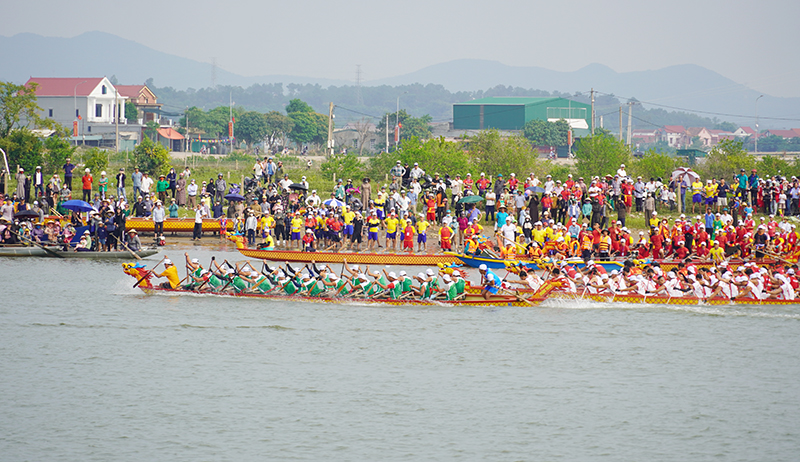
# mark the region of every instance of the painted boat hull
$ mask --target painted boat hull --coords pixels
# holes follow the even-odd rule
[[[480,307],[530,306],[540,303],[543,299],[532,298],[525,302],[510,296],[504,296],[489,300],[485,300],[481,297],[472,295],[463,300],[452,301],[436,300],[393,300],[389,299],[320,297],[262,294],[247,294],[202,292],[154,287],[140,287],[143,292],[149,295],[157,294],[170,295],[208,295],[221,297],[262,299],[278,301],[340,304],[358,304],[396,306]]]
[[[84,252],[66,251],[48,247],[51,250],[66,259],[93,259],[97,260],[116,259],[131,259],[132,255],[127,251],[101,252]],[[18,247],[14,248],[0,248],[0,257],[36,257],[57,258],[39,247]],[[159,250],[151,249],[146,249],[135,253],[141,258],[144,258],[156,254]]]
[[[164,233],[168,232],[172,233],[179,232],[192,233],[194,228],[194,218],[167,218],[164,222]],[[134,229],[138,232],[147,232],[152,233],[154,230],[154,222],[150,219],[135,217],[129,217],[126,221],[126,230]],[[202,228],[202,232],[218,232],[220,229],[220,222],[215,219],[203,219]],[[228,231],[233,231],[233,221],[229,220],[226,227]]]
[[[577,294],[572,294],[561,291],[555,291],[549,294],[549,298],[555,299],[572,300],[589,300],[597,302],[614,303],[651,304],[682,305],[710,305],[714,306],[729,305],[772,305],[776,306],[785,305],[795,305],[800,304],[800,300],[773,300],[737,299],[733,301],[728,298],[721,297],[708,299],[701,299],[694,297],[643,296],[636,294],[624,295],[602,294],[581,294],[579,289]]]
[[[387,254],[340,252],[309,252],[286,250],[265,250],[245,248],[238,248],[239,252],[247,257],[271,261],[283,261],[309,263],[313,261],[317,263],[342,263],[355,264],[413,266],[434,266],[439,263],[450,264],[458,261],[458,259],[449,254]]]
[[[552,265],[541,265],[536,262],[524,260],[506,260],[494,258],[486,256],[478,256],[478,257],[452,253],[446,253],[457,259],[466,265],[477,269],[481,264],[485,264],[488,268],[497,269],[503,269],[510,265],[522,264],[533,270],[548,269]],[[623,263],[616,261],[594,261],[597,265],[602,266],[609,272],[616,270],[621,270],[623,267]],[[581,260],[568,263],[579,268],[583,268],[586,264]]]

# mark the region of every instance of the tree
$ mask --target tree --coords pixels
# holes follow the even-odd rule
[[[60,168],[64,165],[67,158],[74,157],[74,153],[77,147],[71,145],[66,139],[54,136],[51,136],[44,141],[43,161],[42,166],[44,172],[58,172]]]
[[[264,116],[267,126],[267,142],[270,147],[277,144],[279,140],[283,141],[292,131],[294,127],[294,121],[286,115],[284,115],[277,111],[271,111]]]
[[[579,139],[574,152],[576,159],[576,169],[578,175],[588,178],[595,176],[601,176],[607,174],[612,174],[619,168],[620,164],[631,164],[631,156],[628,147],[622,142],[612,136],[604,135],[596,135]]]
[[[534,146],[564,146],[568,144],[568,140],[569,124],[563,119],[556,122],[551,122],[544,120],[532,120],[525,124],[523,128],[523,134]]]
[[[269,129],[265,115],[254,111],[250,111],[239,115],[236,122],[236,137],[241,140],[246,141],[249,150],[254,143],[258,143],[264,140],[269,132]]]
[[[29,130],[25,128],[13,130],[9,135],[0,139],[0,146],[8,155],[9,168],[14,172],[17,165],[23,167],[27,173],[33,172],[36,166],[42,164],[42,144],[38,137]]]
[[[402,141],[398,150],[390,152],[383,152],[371,158],[368,164],[368,175],[372,178],[383,179],[399,159],[404,164],[411,166],[416,162],[431,176],[436,173],[443,175],[447,173],[453,175],[457,173],[464,175],[472,170],[469,157],[464,152],[462,144],[445,141],[443,137],[424,141],[417,138],[411,138]]]
[[[386,134],[386,121],[388,115],[389,127],[389,138],[393,141],[393,134],[398,119],[400,122],[400,140],[408,139],[416,137],[422,139],[431,138],[431,133],[430,124],[432,117],[427,114],[419,118],[412,117],[403,109],[396,113],[394,112],[385,114],[375,126],[380,138],[385,138]]]
[[[306,113],[313,113],[314,111],[312,107],[305,102],[299,99],[292,99],[287,105],[285,109],[288,114],[299,112]]]
[[[739,127],[737,125],[731,122],[720,122],[720,123],[715,124],[714,129],[720,130],[724,130],[726,132],[732,133],[736,131]]]
[[[544,176],[552,165],[550,162],[539,159],[539,152],[533,149],[529,141],[521,135],[510,136],[506,138],[502,137],[496,129],[479,132],[474,138],[469,139],[469,151],[472,164],[475,169],[488,175],[517,173],[522,174],[533,173]]]
[[[312,112],[292,112],[287,116],[294,122],[294,127],[289,135],[290,139],[299,144],[306,144],[311,143],[320,145],[327,139],[328,127],[328,116]]]
[[[741,141],[726,140],[722,140],[708,153],[703,163],[697,166],[696,170],[705,178],[729,178],[741,169],[748,171],[755,167],[756,163],[756,159],[745,150]]]
[[[130,101],[126,101],[125,106],[125,118],[130,121],[138,121],[138,110],[135,105],[135,104]]]
[[[12,130],[24,128],[48,128],[57,129],[61,128],[51,119],[46,119],[39,116],[41,110],[36,101],[36,90],[39,84],[35,83],[28,85],[17,85],[10,82],[0,82],[0,138],[8,137]]]
[[[108,156],[107,151],[94,147],[84,150],[80,155],[81,163],[85,165],[85,167],[90,169],[93,174],[99,177],[100,172],[106,169],[108,165]]]
[[[760,176],[764,177],[783,176],[792,176],[797,174],[796,163],[790,163],[786,160],[775,155],[764,155],[756,167]]]
[[[631,176],[641,176],[644,178],[669,178],[674,170],[679,166],[676,158],[669,155],[660,153],[650,148],[641,159],[633,160],[628,170]]]
[[[336,179],[358,178],[363,174],[364,166],[353,153],[342,156],[335,156],[322,163],[320,167],[323,177],[327,180],[333,180],[335,174]]]
[[[164,146],[145,137],[134,149],[133,154],[134,163],[142,172],[146,172],[154,176],[161,174],[167,174],[171,160],[168,152]]]
[[[359,156],[363,155],[364,145],[369,135],[369,130],[371,125],[366,118],[363,118],[358,121],[353,124],[353,125],[356,130],[358,137]]]
[[[144,128],[145,135],[154,141],[156,138],[157,130],[161,127],[158,123],[154,121],[148,121],[145,125],[145,130]]]

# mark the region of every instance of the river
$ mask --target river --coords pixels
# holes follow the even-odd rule
[[[98,461],[429,460],[792,461],[800,455],[800,307],[684,307],[553,301],[534,308],[423,308],[338,305],[225,299],[211,296],[147,296],[132,287],[133,279],[123,274],[118,262],[62,261],[29,258],[0,260],[0,441],[0,461]],[[205,264],[213,248],[193,251]],[[170,256],[182,265],[182,250],[171,249]],[[217,248],[217,258],[242,259]],[[146,260],[152,266],[161,255]]]

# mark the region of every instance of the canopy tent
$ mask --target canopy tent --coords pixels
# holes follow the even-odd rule
[[[184,136],[175,130],[171,128],[167,127],[168,128],[160,128],[157,130],[159,135],[164,138],[174,140],[183,140]]]

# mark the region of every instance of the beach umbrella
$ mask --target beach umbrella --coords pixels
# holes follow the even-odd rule
[[[245,199],[242,195],[234,193],[230,193],[225,196],[224,195],[224,199],[231,201],[244,201]]]
[[[39,214],[36,212],[32,210],[23,210],[25,211],[16,212],[18,213],[14,214],[14,218],[39,218]]]
[[[308,189],[309,188],[305,185],[300,183],[294,183],[289,186],[289,189],[296,190],[300,190],[307,191]]]
[[[458,201],[458,203],[464,204],[475,203],[483,201],[483,197],[479,195],[468,195]]]
[[[671,177],[673,180],[678,178],[679,176],[684,175],[689,176],[693,180],[699,180],[700,176],[689,168],[685,167],[680,167],[672,172]]]
[[[323,204],[329,207],[341,207],[346,205],[344,202],[334,198],[330,198],[332,199],[324,200]]]
[[[94,211],[95,209],[93,206],[86,202],[81,200],[70,200],[61,204],[62,207],[66,209],[79,212],[83,212]]]
[[[542,193],[546,191],[542,188],[537,186],[530,186],[526,188],[526,191],[529,191],[535,193]]]

